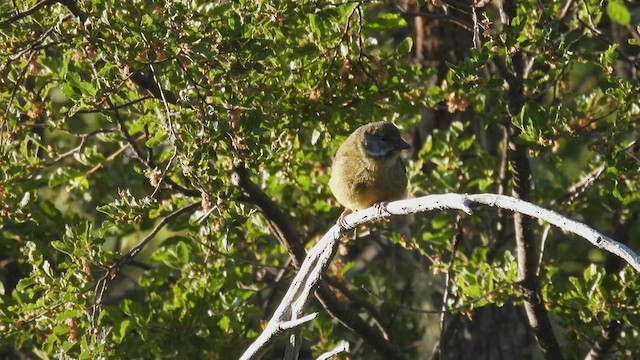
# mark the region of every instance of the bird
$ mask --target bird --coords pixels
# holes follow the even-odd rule
[[[397,127],[389,122],[381,121],[366,124],[354,130],[340,146],[337,151],[332,164],[329,186],[335,198],[345,209],[338,219],[338,225],[344,227],[344,218],[353,211],[367,208],[371,206],[405,198],[407,194],[408,181],[405,166],[400,156],[402,150],[412,148],[409,144],[403,140]]]

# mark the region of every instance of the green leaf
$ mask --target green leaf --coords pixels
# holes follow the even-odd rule
[[[377,17],[371,21],[368,25],[371,29],[385,30],[389,30],[398,29],[408,25],[403,18],[396,14],[383,14]]]
[[[189,247],[183,242],[179,242],[176,247],[176,256],[179,261],[183,264],[187,264],[189,260],[190,252]]]
[[[65,78],[66,82],[62,84],[61,88],[64,94],[72,100],[79,100],[82,96],[86,94],[91,96],[95,96],[97,92],[94,86],[90,83],[82,80],[79,74],[75,73],[67,73]]]
[[[40,208],[48,217],[53,218],[59,217],[61,214],[60,212],[55,206],[52,202],[46,200],[39,203]]]
[[[619,46],[618,44],[611,44],[607,49],[602,55],[601,58],[601,62],[604,67],[609,67],[614,65],[614,63],[618,56],[618,54],[617,50]]]
[[[77,101],[81,99],[83,97],[82,96],[79,90],[68,83],[63,83],[60,87],[60,89],[65,96],[69,99],[73,101]]]
[[[219,320],[218,324],[222,330],[226,331],[225,332],[229,331],[231,321],[228,316],[224,316]]]
[[[467,150],[473,145],[475,141],[475,137],[474,136],[470,136],[459,141],[456,145],[457,150],[461,152],[463,152]]]
[[[308,17],[309,22],[311,30],[315,33],[319,33],[319,31],[317,23],[317,15],[315,14],[309,14]]]
[[[615,185],[612,191],[612,194],[617,200],[622,201],[624,200],[624,196],[621,193],[618,185],[619,185],[617,181],[616,181]]]
[[[398,46],[396,52],[399,55],[406,55],[410,53],[412,49],[413,43],[412,38],[410,37],[406,37]]]
[[[57,240],[51,242],[51,246],[55,249],[72,257],[74,249],[72,246],[68,241],[57,241]]]
[[[611,0],[607,5],[606,10],[608,15],[611,20],[618,24],[623,25],[629,25],[631,19],[631,15],[628,9],[622,0]]]
[[[133,326],[132,322],[128,319],[124,319],[118,324],[114,325],[113,338],[116,343],[118,343],[122,341],[130,330],[131,330]]]
[[[164,132],[160,131],[156,131],[154,135],[145,142],[146,146],[151,147],[161,144],[166,138]]]
[[[431,221],[431,224],[434,230],[437,230],[442,228],[451,223],[452,219],[451,218],[448,214],[438,214],[440,215],[436,215]]]

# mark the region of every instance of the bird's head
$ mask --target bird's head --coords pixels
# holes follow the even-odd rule
[[[361,128],[362,132],[362,147],[367,155],[374,158],[384,158],[393,155],[398,155],[401,150],[408,149],[412,147],[402,139],[399,131],[393,124],[386,122],[376,122],[365,125]]]

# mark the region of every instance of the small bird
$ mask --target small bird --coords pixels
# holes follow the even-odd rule
[[[405,167],[400,155],[401,151],[412,147],[402,139],[399,130],[391,123],[382,121],[366,124],[355,130],[340,146],[333,161],[329,186],[334,196],[346,209],[340,216],[338,224],[343,225],[344,217],[353,211],[367,208],[375,204],[406,198],[408,181]]]

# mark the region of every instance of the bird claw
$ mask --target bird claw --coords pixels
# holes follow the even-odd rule
[[[383,216],[388,216],[392,215],[392,214],[388,212],[387,207],[388,202],[378,202],[373,205],[374,209],[377,211],[378,215]]]
[[[352,210],[348,209],[345,209],[341,214],[338,219],[336,223],[339,227],[341,232],[343,232],[346,230],[349,225],[346,223],[345,218],[348,215],[352,213]]]

